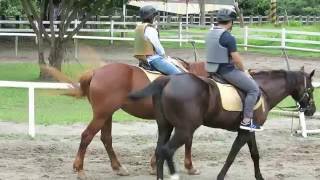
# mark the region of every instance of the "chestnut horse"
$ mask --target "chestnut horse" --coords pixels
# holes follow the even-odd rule
[[[219,90],[216,84],[205,78],[200,78],[191,74],[182,74],[159,78],[142,90],[131,94],[129,98],[137,100],[153,95],[153,101],[156,112],[156,118],[158,126],[158,142],[156,150],[157,168],[157,180],[163,179],[163,164],[166,159],[171,175],[178,180],[173,161],[173,154],[182,145],[192,141],[194,132],[199,126],[203,125],[214,128],[220,128],[231,131],[237,131],[238,135],[234,142],[226,161],[217,179],[222,180],[225,176],[240,149],[246,144],[248,145],[254,165],[256,179],[263,180],[259,166],[259,155],[254,132],[247,131],[239,129],[241,118],[241,112],[227,111],[223,109]],[[305,115],[312,116],[316,110],[313,98],[313,89],[311,79],[314,74],[314,70],[310,75],[301,71],[287,71],[279,70],[277,71],[264,71],[253,74],[253,77],[261,87],[262,95],[265,100],[264,105],[257,109],[254,113],[254,120],[261,125],[265,123],[269,111],[277,104],[286,97],[291,95],[294,100],[298,102],[300,106],[300,110],[304,110]],[[170,138],[173,128],[175,128],[174,135]]]
[[[93,114],[93,118],[81,135],[81,140],[77,154],[73,164],[73,167],[75,171],[82,175],[83,173],[83,167],[86,150],[95,135],[101,130],[101,140],[104,145],[108,155],[109,156],[112,169],[119,175],[128,175],[128,171],[126,169],[120,162],[112,146],[112,114],[119,109],[121,109],[134,116],[145,119],[155,119],[153,106],[151,98],[137,102],[133,102],[127,99],[128,93],[141,89],[149,84],[150,82],[145,73],[139,68],[135,66],[119,63],[112,63],[114,64],[109,64],[82,75],[80,79],[80,87],[76,84],[68,95],[80,97],[87,97],[92,107]],[[191,149],[192,143],[191,141],[185,144],[185,167],[190,175],[195,174],[199,174],[199,171],[193,167],[191,156]],[[185,68],[190,71],[190,72],[200,76],[207,76],[203,62],[197,63],[188,63],[180,59]],[[45,67],[51,75],[61,80],[61,76],[64,76],[62,79],[67,82],[72,83],[69,79],[62,74],[49,68]],[[150,163],[154,174],[155,172],[155,156],[153,156]]]

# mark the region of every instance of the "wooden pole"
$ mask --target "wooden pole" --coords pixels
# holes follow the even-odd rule
[[[270,17],[272,23],[275,24],[276,24],[277,13],[276,15],[277,4],[276,0],[271,0],[271,4]]]

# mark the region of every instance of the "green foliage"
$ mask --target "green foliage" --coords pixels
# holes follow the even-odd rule
[[[289,16],[290,15],[320,15],[320,0],[280,0],[282,1],[277,1],[278,5],[278,14],[284,15],[286,10]]]
[[[287,14],[285,13],[286,11],[288,15],[320,15],[320,0],[278,0],[277,3],[277,11],[278,15],[283,15]],[[244,10],[243,11],[244,15],[269,15],[270,3],[272,2],[269,0],[239,0],[239,7]]]
[[[239,6],[243,11],[244,15],[267,15],[269,11],[270,7],[270,0],[239,0]]]
[[[21,0],[0,0],[0,15],[13,16],[21,15],[22,7],[20,1]]]

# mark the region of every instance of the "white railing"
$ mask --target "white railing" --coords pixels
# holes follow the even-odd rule
[[[34,99],[35,95],[35,89],[67,89],[72,88],[72,85],[67,83],[56,83],[36,82],[28,82],[8,81],[0,81],[0,87],[11,88],[23,88],[28,89],[28,101],[29,99],[28,106],[28,125],[29,123],[28,133],[31,137],[35,137],[36,132],[35,129],[35,103]],[[307,134],[318,133],[320,130],[307,130],[304,115],[303,113],[300,113],[300,120],[301,130],[297,132],[302,133],[303,137],[307,137]],[[319,88],[320,86],[320,82],[315,82],[313,83],[314,87]]]
[[[238,44],[239,46],[243,46],[247,51],[250,47],[254,48],[277,49],[283,49],[313,52],[320,52],[320,40],[307,40],[302,37],[299,40],[299,36],[311,36],[320,37],[320,32],[292,31],[284,28],[282,29],[268,29],[248,28],[247,26],[241,30],[242,34],[236,34],[236,37],[243,40],[243,44]],[[116,37],[114,33],[130,33],[134,32],[134,28],[137,23],[135,22],[126,22],[88,21],[86,25],[104,25],[104,28],[96,29],[81,29],[79,33],[73,37],[75,42],[75,57],[78,57],[78,39],[107,40],[113,43],[114,40],[121,41],[133,41],[133,37]],[[176,32],[175,34],[162,38],[161,41],[172,42],[177,42],[181,46],[183,42],[193,41],[204,44],[204,39],[205,33],[195,33],[190,31],[189,29],[200,26],[185,25],[181,23],[160,23],[159,26],[172,27],[171,32]],[[15,53],[18,57],[18,44],[19,42],[18,37],[36,37],[32,29],[28,28],[20,29],[0,29],[0,36],[10,36],[15,37]],[[266,41],[272,43],[276,42],[280,45],[265,46],[255,45],[249,42],[252,40],[259,41]],[[29,24],[29,21],[0,21],[0,24]],[[314,48],[293,47],[288,45],[289,43],[314,45]],[[92,35],[84,35],[81,33],[93,33],[91,32],[102,33],[102,36]],[[81,22],[77,21],[70,23],[76,26]],[[267,37],[269,33],[273,33],[273,37]],[[291,35],[295,35],[295,39],[287,37]],[[202,26],[208,29],[212,26]],[[68,31],[72,31],[74,29],[69,27]],[[54,24],[59,24],[59,21],[55,21]],[[47,25],[49,22],[45,22]],[[47,29],[45,30],[49,31],[51,30]],[[59,31],[56,28],[55,31]]]
[[[173,22],[180,22],[184,23],[188,22],[190,24],[195,24],[200,25],[200,15],[198,14],[192,14],[188,15],[188,17],[185,15],[163,15],[159,16],[159,22],[164,22],[168,23]],[[282,24],[280,23],[296,22],[308,24],[320,22],[320,16],[277,16],[277,23]],[[108,21],[112,20],[125,21],[135,21],[139,20],[139,16],[135,15],[131,16],[125,16],[125,19],[123,19],[123,16],[94,16],[90,18],[90,20],[97,21]],[[244,20],[243,18],[245,24],[254,24],[271,23],[270,18],[269,16],[263,16],[259,15],[261,16],[244,16]],[[211,24],[211,23],[216,21],[216,17],[212,14],[206,14],[205,19],[205,23],[207,24]],[[15,19],[15,17],[9,17],[11,16],[5,18],[9,20]],[[21,17],[19,21],[26,21],[21,19],[26,19],[26,17]],[[236,21],[235,23],[240,23]]]
[[[72,85],[65,83],[54,83],[34,82],[26,82],[8,81],[0,81],[0,87],[20,88],[24,88],[28,89],[28,98],[29,102],[28,113],[28,122],[29,124],[28,133],[31,137],[35,137],[35,103],[34,99],[35,95],[35,89],[68,89],[73,86]]]

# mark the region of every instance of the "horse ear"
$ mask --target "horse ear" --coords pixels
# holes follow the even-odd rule
[[[315,70],[313,70],[310,74],[310,78],[312,78],[314,76]]]
[[[304,72],[304,67],[303,65],[300,69],[300,71]]]

